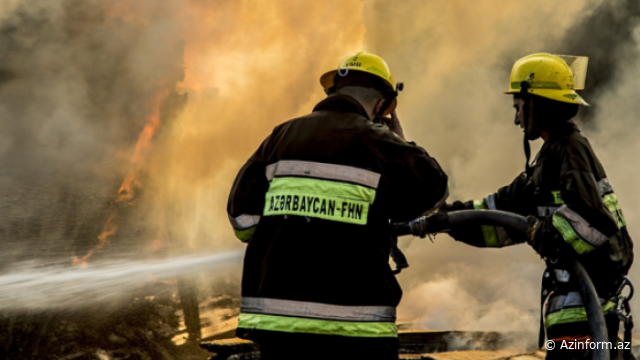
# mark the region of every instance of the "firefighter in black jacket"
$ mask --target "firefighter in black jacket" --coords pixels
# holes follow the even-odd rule
[[[314,107],[312,113],[286,122],[276,127],[240,171],[232,188],[228,204],[229,218],[238,238],[248,243],[244,262],[241,311],[236,336],[258,342],[264,359],[312,358],[325,359],[354,358],[398,359],[395,313],[403,293],[389,265],[390,245],[390,221],[410,220],[442,205],[448,194],[447,177],[438,164],[424,149],[405,140],[395,112],[397,90],[386,63],[374,54],[359,52],[346,58],[337,69],[322,76],[321,83],[329,96]]]
[[[543,325],[548,340],[555,341],[555,350],[548,352],[547,359],[576,359],[589,358],[589,352],[562,349],[562,340],[583,342],[590,338],[586,314],[577,289],[577,284],[567,271],[554,265],[560,256],[575,256],[583,264],[593,281],[601,301],[611,340],[616,347],[619,320],[613,311],[622,276],[627,274],[633,259],[632,244],[623,215],[612,187],[601,164],[587,140],[571,119],[577,114],[580,105],[589,105],[575,92],[573,73],[566,60],[554,55],[540,53],[527,56],[517,61],[512,70],[509,94],[514,94],[515,123],[524,129],[526,147],[528,140],[543,139],[544,143],[531,166],[527,158],[527,169],[510,184],[479,201],[457,202],[446,206],[448,211],[467,209],[487,209],[508,211],[529,217],[529,229],[526,238],[519,238],[499,227],[485,226],[449,232],[455,239],[479,247],[502,247],[526,241],[547,261],[547,269],[544,274],[542,287]],[[615,359],[617,355],[614,349],[611,359]],[[521,84],[527,88],[525,94],[521,88]]]

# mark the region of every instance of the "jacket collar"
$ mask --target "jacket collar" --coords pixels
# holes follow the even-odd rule
[[[329,96],[320,102],[314,107],[313,111],[332,111],[354,113],[362,116],[367,119],[370,119],[367,113],[361,104],[354,98],[350,96],[342,94],[334,94]]]
[[[540,150],[536,156],[534,160],[534,164],[538,163],[538,159],[545,157],[550,148],[562,138],[575,132],[580,132],[580,130],[573,120],[570,120],[555,128],[554,131],[550,134],[549,138],[545,141]]]
[[[577,125],[572,121],[574,120],[570,120],[557,127],[551,132],[547,142],[557,140],[561,138],[571,134],[575,132],[581,132]]]

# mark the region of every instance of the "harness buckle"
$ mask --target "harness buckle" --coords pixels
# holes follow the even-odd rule
[[[620,285],[616,293],[617,299],[616,307],[615,312],[619,319],[626,324],[630,323],[632,321],[631,308],[629,302],[633,297],[634,293],[634,288],[633,284],[630,279],[626,276],[624,276]],[[622,293],[627,286],[629,289],[629,295],[623,295]]]

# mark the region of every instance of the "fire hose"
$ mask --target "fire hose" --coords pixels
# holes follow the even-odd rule
[[[528,224],[526,218],[509,212],[490,210],[464,210],[451,212],[438,212],[428,217],[423,217],[404,223],[398,223],[394,225],[393,232],[394,237],[406,235],[412,235],[424,238],[427,234],[443,232],[462,227],[486,225],[491,226],[500,226],[521,234],[526,234]],[[609,341],[605,320],[599,298],[592,281],[583,266],[575,258],[567,257],[562,260],[562,264],[577,280],[580,295],[585,308],[593,342],[605,343]],[[593,352],[593,360],[610,360],[609,350],[604,347],[597,347]],[[633,294],[631,292],[627,299],[626,305]],[[624,287],[627,283],[623,283],[620,287]],[[631,318],[627,311],[626,316]]]

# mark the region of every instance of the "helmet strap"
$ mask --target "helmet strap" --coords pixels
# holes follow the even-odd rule
[[[525,170],[528,176],[531,169],[530,162],[531,150],[529,142],[527,137],[529,129],[529,117],[530,101],[531,97],[528,92],[528,89],[532,86],[526,80],[521,82],[520,96],[523,101],[523,114],[524,130],[523,143],[526,160],[525,166]]]

